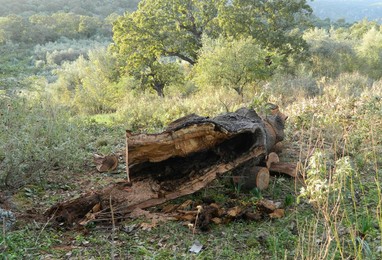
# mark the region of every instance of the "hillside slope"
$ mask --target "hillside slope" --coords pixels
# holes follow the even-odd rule
[[[369,20],[375,20],[382,23],[382,1],[378,0],[315,0],[309,3],[312,7],[315,15],[322,19],[329,18],[334,21],[340,19],[344,19],[348,22],[353,22],[361,20],[365,18]]]

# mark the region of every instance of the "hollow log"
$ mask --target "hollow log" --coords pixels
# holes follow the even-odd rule
[[[111,200],[114,214],[126,215],[136,208],[145,208],[157,205],[176,198],[193,193],[203,188],[219,176],[229,171],[235,171],[243,167],[250,167],[260,164],[275,144],[283,139],[284,116],[279,112],[272,115],[265,120],[259,117],[253,109],[243,108],[235,112],[223,114],[213,118],[198,116],[194,114],[179,119],[170,124],[164,132],[156,134],[132,134],[127,130],[126,135],[126,162],[128,166],[127,172],[130,180],[112,184],[100,191],[86,193],[79,198],[55,205],[46,212],[46,216],[52,216],[57,222],[69,224],[83,222],[83,218],[102,219],[103,214],[110,214],[109,209]],[[256,184],[266,189],[266,174],[262,171],[255,173]],[[101,211],[97,212],[90,212],[96,204],[100,204]]]

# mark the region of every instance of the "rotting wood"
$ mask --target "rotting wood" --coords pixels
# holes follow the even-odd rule
[[[108,212],[111,198],[114,212],[117,216],[123,216],[137,208],[148,208],[185,195],[193,193],[205,187],[215,179],[226,172],[255,166],[260,164],[276,143],[282,141],[284,137],[284,121],[286,117],[276,109],[264,120],[252,109],[242,108],[235,112],[223,114],[214,118],[202,117],[193,114],[177,120],[170,124],[164,132],[157,134],[140,134],[134,135],[126,131],[126,172],[129,180],[112,184],[100,191],[86,193],[79,198],[55,205],[46,212],[47,216],[55,216],[55,220],[60,223],[72,224],[81,222],[86,224],[86,215],[98,202],[103,210],[91,214],[92,217],[105,216]],[[260,185],[265,188],[266,178]]]
[[[128,183],[132,182],[131,181],[130,179],[129,166],[129,150],[128,141],[128,137],[130,134],[130,132],[128,131],[126,131],[126,135],[125,148],[125,156],[126,172],[127,178],[126,178]]]
[[[100,172],[108,172],[113,171],[117,168],[118,164],[118,157],[115,155],[107,155],[107,156],[95,154],[93,156],[93,161],[96,165],[96,169]]]

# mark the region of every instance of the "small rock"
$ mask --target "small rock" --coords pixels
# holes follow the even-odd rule
[[[15,216],[14,215],[11,211],[3,210],[5,209],[0,208],[0,227],[3,227],[3,223],[5,223],[5,229],[8,230],[15,224],[16,220]]]

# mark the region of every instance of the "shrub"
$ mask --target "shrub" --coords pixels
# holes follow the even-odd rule
[[[73,109],[76,113],[87,114],[108,113],[115,112],[122,99],[125,92],[128,87],[133,84],[131,78],[121,79],[119,83],[116,82],[116,65],[114,57],[108,54],[104,48],[92,50],[88,54],[89,58],[87,60],[82,56],[74,62],[70,63],[65,63],[56,73],[59,79],[51,85],[54,93],[55,102]]]
[[[101,39],[91,40],[87,39],[77,40],[72,40],[62,37],[58,41],[54,42],[50,42],[43,45],[38,44],[34,48],[34,58],[36,62],[40,60],[48,64],[53,66],[60,65],[66,61],[73,61],[77,59],[80,55],[87,57],[89,51],[97,48],[106,47],[109,43],[109,39]]]
[[[287,104],[297,100],[312,97],[318,95],[320,92],[320,88],[316,80],[311,73],[300,72],[298,75],[285,74],[281,72],[274,75],[269,83],[264,86],[264,92],[268,93],[276,97],[277,97],[279,104]]]
[[[167,124],[180,117],[193,113],[203,116],[212,116],[229,111],[233,111],[248,104],[242,103],[241,99],[233,90],[214,88],[212,89],[205,89],[195,93],[186,97],[177,96],[159,97],[154,93],[147,92],[144,94],[137,92],[129,91],[126,95],[122,105],[117,109],[117,120],[124,123],[128,129],[135,131],[154,132],[162,130]]]
[[[358,71],[353,73],[342,73],[336,78],[328,81],[328,84],[325,84],[324,88],[324,92],[329,95],[333,97],[344,97],[342,98],[351,97],[359,97],[363,92],[371,87],[373,83],[371,79],[366,76],[361,74]]]
[[[53,52],[49,53],[47,53],[46,58],[47,63],[50,65],[60,65],[65,61],[74,61],[82,54],[80,51],[70,48],[67,50],[63,50],[59,51],[55,50]]]

